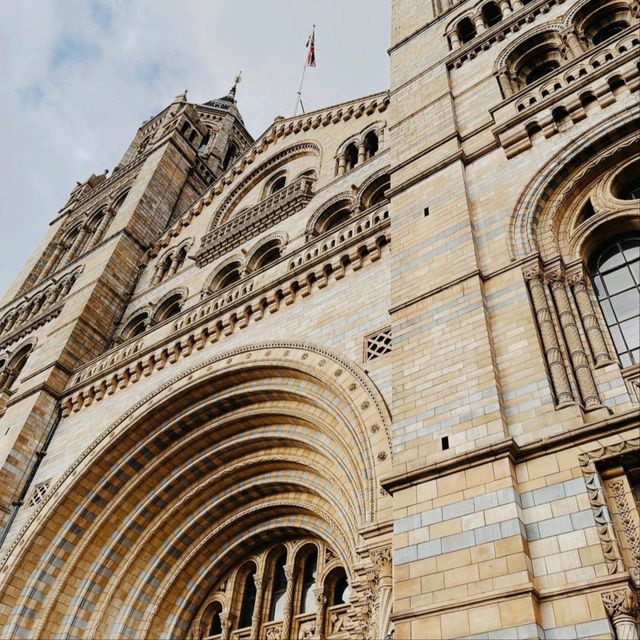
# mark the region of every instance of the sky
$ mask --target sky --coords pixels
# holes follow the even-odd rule
[[[305,45],[312,26],[316,24],[316,68],[307,70],[303,102],[308,111],[387,89],[391,2],[383,0],[0,0],[0,78],[3,98],[0,102],[0,138],[4,150],[0,158],[0,293],[6,291],[64,204],[75,182],[115,167],[141,123],[162,109],[187,88],[189,101],[200,102],[226,95],[238,71],[243,72],[237,98],[247,129],[257,138],[278,115],[291,116],[306,53]]]

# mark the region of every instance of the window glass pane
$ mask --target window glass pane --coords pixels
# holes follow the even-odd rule
[[[610,300],[619,322],[640,314],[640,292],[636,289],[630,290],[612,297]]]
[[[310,613],[315,611],[317,606],[316,600],[313,591],[313,586],[315,588],[317,563],[317,552],[313,551],[307,558],[304,564],[300,611],[302,613]]]
[[[631,353],[632,357],[635,364],[639,364],[640,362],[640,349],[636,349]]]
[[[604,317],[607,324],[609,326],[613,325],[617,322],[610,303],[604,300],[601,305]]]
[[[640,240],[635,238],[630,238],[632,239],[624,240],[620,243],[623,249],[627,261],[631,261],[640,258]]]
[[[597,295],[600,299],[606,296],[606,292],[600,276],[594,276],[592,282]]]
[[[278,620],[282,619],[284,611],[284,603],[287,584],[286,573],[285,575],[284,567],[287,555],[283,554],[276,560],[272,586],[272,593],[269,614],[269,621]]]
[[[620,357],[621,364],[623,368],[627,367],[633,364],[629,354],[624,353],[626,354],[621,354]]]
[[[247,575],[244,586],[239,623],[239,628],[251,627],[252,617],[255,604],[256,592],[256,588],[254,578],[255,570]]]
[[[599,261],[599,271],[601,272],[609,270],[617,266],[622,265],[624,260],[617,243],[604,252]]]
[[[630,350],[640,347],[640,324],[637,317],[621,323],[620,327],[625,339],[626,344]]]
[[[619,328],[616,325],[611,328],[611,335],[615,344],[616,350],[619,354],[626,352],[627,348]]]
[[[635,283],[628,268],[624,267],[623,268],[615,270],[603,275],[602,277],[606,286],[609,295],[613,295],[620,292],[635,286]]]
[[[637,261],[630,264],[629,268],[636,283],[640,284],[640,261]]]

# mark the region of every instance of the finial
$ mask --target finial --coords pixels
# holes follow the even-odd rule
[[[174,102],[186,102],[187,100],[187,95],[188,91],[186,88],[183,93],[178,95],[174,98]]]
[[[242,78],[241,77],[242,71],[240,71],[234,78],[234,83],[229,93],[231,97],[235,98],[237,87],[237,85],[241,82]]]

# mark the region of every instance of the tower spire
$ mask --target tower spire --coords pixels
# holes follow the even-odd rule
[[[242,71],[240,71],[234,78],[234,83],[231,89],[230,88],[229,96],[233,98],[235,100],[237,89],[238,84],[240,83],[242,79],[241,77]]]

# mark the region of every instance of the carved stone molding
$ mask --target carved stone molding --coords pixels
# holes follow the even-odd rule
[[[602,597],[603,603],[609,617],[615,620],[616,617],[623,615],[635,617],[638,613],[638,599],[636,594],[628,588],[602,593]]]

